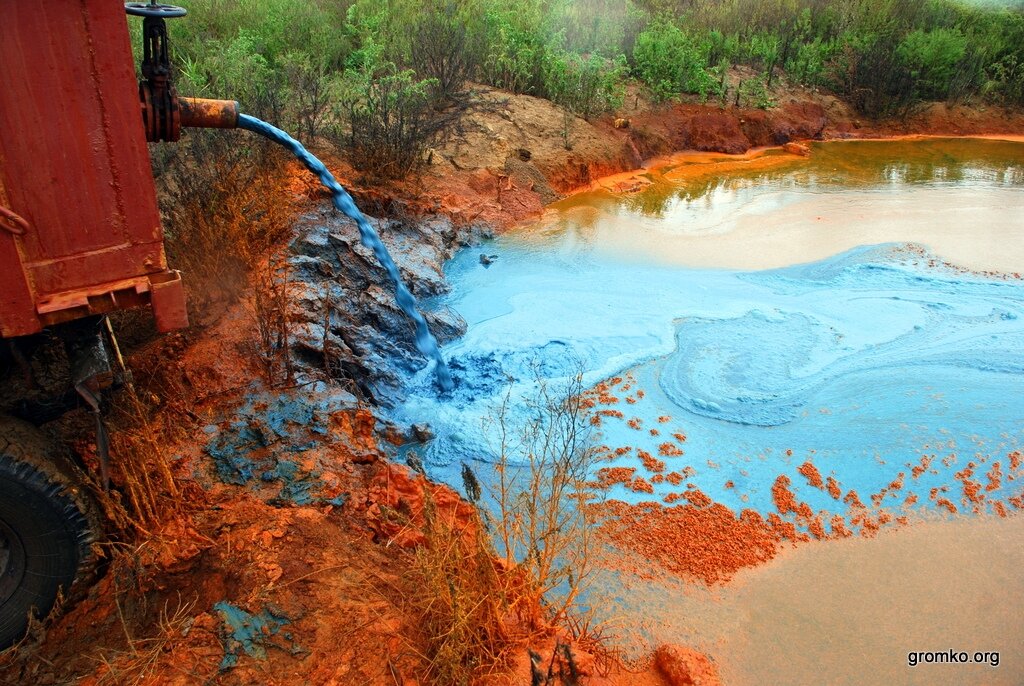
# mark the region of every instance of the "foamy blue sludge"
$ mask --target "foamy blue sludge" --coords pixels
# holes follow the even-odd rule
[[[239,114],[238,126],[261,135],[287,148],[311,172],[319,178],[321,182],[331,193],[334,207],[357,223],[362,244],[371,249],[379,262],[388,273],[395,287],[397,304],[416,326],[415,340],[418,350],[435,362],[434,370],[441,387],[446,390],[451,389],[452,381],[445,362],[423,316],[417,309],[416,299],[404,284],[397,266],[381,239],[344,188],[340,185],[322,162],[306,150],[302,144],[280,129],[249,115]]]
[[[530,390],[535,369],[554,382],[573,374],[576,359],[582,361],[588,385],[630,369],[647,395],[633,406],[623,402],[612,407],[643,420],[642,432],[613,419],[604,421],[595,443],[641,447],[657,456],[659,444],[679,430],[688,436],[683,457],[664,458],[672,469],[694,466],[692,482],[714,499],[732,507],[774,511],[769,488],[778,473],[791,474],[798,497],[814,507],[842,512],[846,507],[804,484],[794,470],[810,456],[824,474],[866,496],[891,482],[898,471],[908,472],[906,488],[885,504],[896,507],[909,492],[918,493],[924,507],[931,486],[954,483],[950,475],[978,453],[998,458],[1021,444],[1024,409],[1024,290],[1020,281],[1000,281],[913,266],[893,245],[859,248],[818,263],[754,273],[645,266],[623,262],[584,245],[567,232],[538,248],[509,235],[479,249],[466,249],[447,266],[453,292],[438,303],[455,308],[469,323],[467,336],[445,348],[456,382],[451,396],[439,401],[423,379],[416,380],[398,420],[430,422],[437,434],[424,456],[433,474],[461,488],[460,462],[488,460],[494,456],[481,423],[514,378],[516,394]],[[917,462],[923,453],[937,453],[936,472],[911,481],[908,464]],[[658,499],[679,488],[662,483],[651,497],[616,488],[611,496],[631,501]],[[481,250],[500,256],[487,270],[478,263]],[[606,465],[640,466],[634,453]],[[951,451],[961,456],[950,470],[939,463]],[[486,480],[486,464],[475,465]],[[513,401],[513,413],[526,411]]]

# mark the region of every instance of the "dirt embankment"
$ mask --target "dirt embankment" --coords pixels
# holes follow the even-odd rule
[[[376,419],[374,406],[393,395],[398,376],[424,364],[412,344],[407,321],[395,307],[386,275],[360,242],[350,221],[317,213],[319,197],[312,184],[286,184],[311,202],[277,259],[287,274],[290,380],[281,377],[281,360],[272,383],[258,330],[260,316],[254,292],[247,293],[209,326],[163,337],[128,355],[137,389],[155,409],[146,459],[155,471],[158,460],[169,464],[182,497],[157,523],[141,523],[138,531],[103,546],[108,569],[84,600],[33,633],[23,645],[0,656],[0,683],[116,685],[268,684],[436,684],[421,617],[424,593],[414,551],[427,543],[422,530],[427,497],[438,515],[471,529],[472,508],[448,487],[430,484],[413,470],[387,461],[385,444],[421,440],[415,428],[387,425]],[[443,291],[440,265],[469,233],[455,231],[449,221],[388,220],[378,224],[410,287],[421,298]],[[531,650],[541,670],[565,671],[565,631],[512,617],[506,626],[514,651],[486,683],[514,684],[530,682]],[[574,666],[584,683],[676,684],[692,665],[708,674],[713,665],[680,647],[636,676],[610,658],[569,642]],[[85,413],[76,410],[49,429],[63,434],[85,463],[96,465],[95,449]],[[462,333],[459,318],[439,315],[430,324],[443,341]]]
[[[570,193],[586,188],[602,177],[640,168],[646,160],[685,150],[739,154],[758,147],[782,145],[790,141],[930,135],[1024,134],[1024,113],[993,106],[930,104],[899,120],[873,122],[862,117],[840,99],[806,88],[782,85],[773,91],[774,108],[757,109],[686,102],[656,106],[635,89],[628,92],[621,110],[589,122],[577,117],[566,118],[563,110],[547,100],[480,88],[481,98],[489,106],[465,119],[460,133],[431,152],[426,170],[418,180],[375,188],[363,198],[385,211],[399,206],[415,214],[445,214],[457,225],[483,224],[501,229],[539,215],[546,205]]]

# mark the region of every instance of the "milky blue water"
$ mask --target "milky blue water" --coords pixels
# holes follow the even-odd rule
[[[418,350],[434,362],[434,373],[442,389],[451,389],[452,381],[443,357],[425,319],[417,309],[416,299],[404,284],[397,266],[379,236],[344,188],[340,185],[322,162],[306,150],[301,143],[282,130],[254,117],[240,113],[238,126],[263,136],[285,147],[311,172],[319,178],[321,182],[332,194],[332,200],[334,207],[357,223],[362,244],[371,249],[379,262],[388,273],[395,287],[396,303],[414,324],[416,329],[415,340]]]
[[[428,306],[453,308],[468,321],[468,334],[444,348],[455,381],[452,393],[439,399],[425,374],[411,381],[407,399],[395,419],[430,423],[438,439],[418,449],[433,474],[461,488],[460,466],[466,461],[485,477],[493,454],[483,423],[512,382],[514,398],[531,390],[536,372],[557,384],[581,366],[588,384],[628,374],[629,391],[613,390],[624,419],[605,418],[590,438],[596,444],[631,447],[630,453],[598,466],[630,466],[649,479],[634,452],[640,447],[667,462],[667,471],[691,467],[689,482],[728,506],[774,512],[770,488],[778,474],[790,475],[797,496],[816,509],[843,510],[824,491],[808,487],[795,469],[810,457],[821,472],[865,498],[905,472],[906,487],[885,504],[897,507],[909,491],[921,495],[918,507],[927,508],[930,488],[946,486],[952,501],[961,504],[953,474],[971,460],[1007,464],[1006,453],[1021,446],[1024,431],[1024,283],[928,265],[929,259],[899,243],[860,246],[818,261],[758,271],[673,266],[620,253],[564,225],[543,233],[513,232],[480,247],[463,250],[445,268],[453,291]],[[1024,240],[1024,194],[1018,184],[966,169],[954,184],[947,175],[880,183],[858,181],[857,194],[932,193],[940,186],[951,204],[982,192],[1002,222],[1008,210],[1021,218],[1021,232],[1007,239]],[[779,212],[790,202],[777,197],[781,186],[798,196],[806,191],[806,168],[745,186],[747,195],[772,194]],[[664,482],[645,495],[617,486],[609,495],[629,501],[656,500],[682,488]],[[712,194],[696,198],[720,215],[744,196],[717,198]],[[909,470],[924,454],[937,456],[920,479],[910,479]],[[849,188],[838,183],[813,190],[841,203]],[[1020,494],[1023,480],[1003,483],[989,498]],[[682,456],[659,457],[659,446],[668,440],[684,452]],[[932,214],[937,228],[949,229],[941,203]],[[992,220],[982,207],[973,215],[980,224]],[[497,257],[488,268],[481,264],[480,253]],[[1002,162],[973,162],[983,171]],[[660,221],[674,222],[670,211]]]

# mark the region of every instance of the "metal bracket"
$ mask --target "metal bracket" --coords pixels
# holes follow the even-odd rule
[[[6,207],[0,205],[0,228],[18,236],[22,235],[31,228],[28,222],[22,217]]]

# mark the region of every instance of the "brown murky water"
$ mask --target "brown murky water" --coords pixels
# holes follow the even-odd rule
[[[655,642],[669,641],[698,647],[716,658],[724,684],[735,686],[770,684],[965,684],[1018,685],[1024,682],[1024,594],[1020,585],[1024,566],[1024,518],[922,522],[904,529],[885,532],[874,539],[851,539],[808,544],[788,550],[766,566],[743,571],[726,587],[713,590],[693,584],[618,579],[620,601],[606,604],[608,617],[618,617],[619,632]],[[999,651],[999,666],[984,664],[924,664],[908,667],[908,651]],[[633,621],[640,607],[645,615],[643,626]]]
[[[1016,202],[1006,202],[1006,187],[1024,185],[1024,143],[1004,140],[930,139],[899,141],[856,141],[815,144],[810,159],[771,149],[740,156],[690,152],[652,163],[646,170],[602,180],[595,192],[580,194],[553,205],[536,231],[571,231],[600,249],[642,261],[686,266],[754,270],[819,260],[860,245],[893,242],[920,243],[942,258],[973,270],[1024,271],[1024,192]],[[640,187],[644,189],[625,195],[611,191]]]

